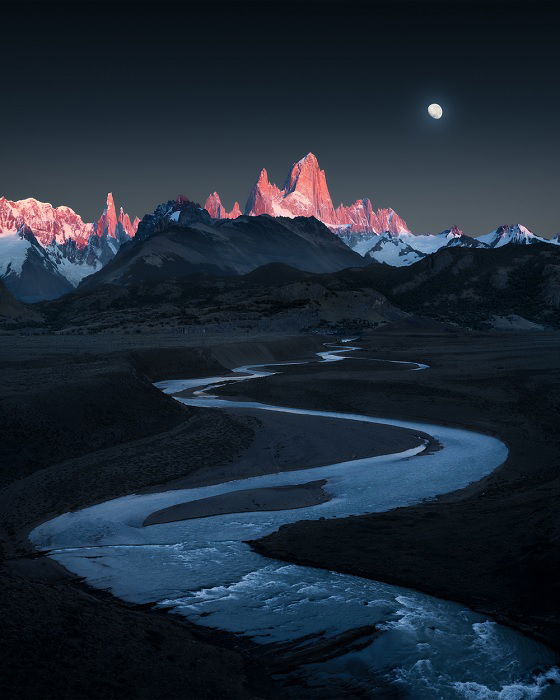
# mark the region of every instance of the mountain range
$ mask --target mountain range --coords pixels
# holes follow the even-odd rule
[[[138,218],[133,219],[121,208],[117,215],[113,195],[109,193],[102,213],[96,223],[84,222],[80,216],[67,206],[55,207],[32,198],[16,201],[0,197],[0,276],[9,290],[20,300],[29,302],[57,297],[75,288],[83,278],[102,268],[116,253],[122,244],[134,237],[139,222]]]
[[[550,239],[539,237],[522,225],[502,225],[490,233],[475,238],[465,234],[456,226],[434,235],[406,233],[394,234],[387,232],[382,234],[342,235],[343,239],[353,250],[366,258],[397,267],[411,265],[443,248],[463,247],[464,248],[493,249],[508,245],[531,245],[537,243],[560,244],[559,234]]]
[[[234,219],[213,219],[206,210],[183,197],[160,205],[153,214],[146,215],[139,224],[134,242],[123,247],[115,257],[100,271],[84,280],[79,289],[88,290],[107,284],[123,286],[145,282],[153,282],[202,274],[219,275],[238,275],[247,273],[262,265],[273,263],[281,263],[312,272],[331,272],[348,267],[364,265],[365,261],[348,247],[322,223],[313,217],[301,217],[241,216]]]
[[[405,221],[392,209],[375,209],[369,199],[359,199],[350,205],[333,205],[325,174],[314,155],[310,153],[293,164],[282,188],[270,182],[266,170],[261,171],[250,193],[243,214],[238,203],[228,212],[216,192],[209,196],[203,208],[182,196],[159,205],[153,213],[133,219],[121,208],[118,215],[112,195],[108,195],[104,210],[96,222],[87,223],[68,206],[57,207],[32,199],[12,201],[0,197],[0,277],[14,297],[26,303],[56,298],[73,290],[80,284],[118,283],[146,275],[147,279],[203,273],[222,274],[243,274],[263,264],[280,262],[313,272],[333,271],[345,266],[359,266],[377,261],[395,267],[414,265],[443,248],[495,249],[507,245],[560,244],[560,233],[551,239],[540,238],[521,224],[505,225],[477,238],[465,235],[456,225],[438,234],[417,234],[410,231]],[[116,256],[121,247],[134,239],[137,243]],[[165,236],[148,241],[154,234],[165,232]]]
[[[245,215],[256,216],[263,214],[278,217],[313,216],[322,222],[351,248],[366,258],[394,266],[404,266],[413,264],[444,247],[493,248],[511,243],[520,245],[541,242],[560,243],[560,233],[551,239],[539,238],[523,225],[517,224],[501,226],[488,234],[476,238],[466,235],[456,225],[438,234],[414,234],[405,222],[393,209],[374,209],[370,199],[358,199],[350,205],[341,204],[335,208],[328,188],[325,171],[320,168],[316,155],[308,153],[305,157],[293,164],[281,189],[270,181],[266,170],[262,169],[248,197],[244,211]],[[207,199],[205,207],[212,217],[219,219],[235,219],[242,215],[239,203],[235,202],[234,207],[228,212],[222,204],[218,193],[214,192]]]
[[[112,258],[73,288],[67,280],[64,297],[27,306],[20,304],[23,294],[10,273],[0,291],[0,314],[3,328],[37,327],[54,332],[139,332],[152,329],[180,328],[196,334],[210,330],[231,332],[325,330],[351,332],[409,318],[426,317],[448,325],[465,325],[472,328],[555,328],[560,326],[560,246],[538,237],[521,225],[503,226],[480,238],[469,238],[457,226],[435,235],[401,232],[336,234],[314,216],[241,215],[234,218],[213,218],[206,209],[182,196],[162,204],[139,222],[133,238],[127,232],[110,202],[93,230],[78,242],[61,231],[58,240],[50,229],[43,244],[26,224],[20,225],[14,245],[25,251],[27,294],[35,297],[48,292],[52,298],[57,290],[48,287],[60,273],[52,254],[67,245],[82,255],[96,244],[111,246]],[[67,256],[60,263],[71,264]]]
[[[369,264],[346,248],[347,253],[363,264],[325,272],[304,271],[281,262],[267,263],[242,275],[201,267],[193,274],[192,259],[184,262],[177,257],[158,265],[162,249],[182,247],[181,238],[204,235],[204,228],[186,225],[183,229],[153,233],[142,241],[124,246],[114,260],[67,296],[26,307],[0,288],[0,321],[5,329],[34,327],[57,333],[73,333],[178,331],[201,337],[206,333],[296,332],[313,330],[323,332],[352,333],[393,323],[433,323],[436,332],[446,332],[458,327],[537,330],[560,327],[560,247],[539,243],[529,246],[504,245],[490,252],[482,248],[444,247],[411,266],[395,267],[375,262]],[[285,219],[266,218],[280,237],[287,234]],[[259,232],[258,221],[245,216],[240,228]],[[296,228],[303,222],[303,230],[313,219],[291,219]],[[307,252],[315,255],[312,231]],[[242,241],[253,234],[241,231]],[[132,252],[138,246],[142,252],[138,255]]]
[[[368,198],[358,199],[349,206],[342,204],[335,208],[327,185],[325,172],[320,167],[316,156],[309,152],[305,157],[293,164],[282,188],[270,182],[266,168],[261,170],[247,200],[244,211],[244,215],[253,216],[264,214],[283,217],[314,216],[334,232],[373,233],[391,232],[395,234],[409,232],[406,222],[392,209],[375,209]],[[205,207],[213,218],[237,218],[242,214],[239,203],[235,202],[233,209],[229,212],[223,207],[218,192],[213,192],[206,201]]]

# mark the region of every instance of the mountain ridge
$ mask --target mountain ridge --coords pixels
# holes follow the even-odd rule
[[[325,171],[321,169],[315,155],[310,152],[304,157],[292,165],[282,188],[270,182],[267,170],[262,168],[248,197],[244,211],[245,215],[254,216],[264,214],[287,217],[304,216],[314,216],[334,232],[343,231],[357,233],[410,232],[406,223],[393,209],[374,209],[370,199],[362,197],[349,206],[342,204],[335,208],[328,188]],[[214,218],[235,218],[241,214],[237,201],[230,213],[222,207],[218,193],[214,192],[206,200],[205,207]]]
[[[331,272],[308,272],[280,262],[266,263],[244,274],[198,268],[194,274],[169,276],[164,268],[162,276],[141,275],[121,280],[107,279],[107,272],[118,263],[117,258],[100,274],[89,279],[63,298],[40,303],[36,308],[52,332],[104,332],[108,330],[135,332],[174,328],[195,336],[209,332],[296,332],[313,330],[323,332],[353,332],[372,329],[389,322],[428,318],[447,328],[534,330],[560,328],[560,247],[538,243],[531,246],[504,246],[491,251],[458,247],[444,248],[408,267],[394,267],[376,262],[364,266],[347,267]],[[169,236],[160,232],[140,243],[145,253],[154,254],[153,245]],[[203,231],[186,227],[183,231],[174,231],[173,236],[203,235]],[[137,244],[131,243],[117,256],[124,259]]]
[[[317,272],[329,272],[347,267],[365,264],[361,257],[349,248],[323,224],[312,217],[281,218],[264,214],[256,217],[243,215],[234,219],[212,219],[206,210],[195,203],[183,197],[159,205],[153,213],[145,216],[139,224],[135,239],[123,246],[115,257],[102,269],[82,282],[79,289],[91,289],[102,284],[126,285],[146,280],[162,280],[201,274],[245,274],[266,263],[284,263],[306,271]]]
[[[100,269],[113,257],[122,244],[134,237],[139,223],[137,216],[132,220],[122,207],[117,214],[113,196],[109,192],[103,213],[96,222],[86,222],[70,207],[63,205],[58,207],[32,198],[14,201],[0,196],[0,276],[12,294],[22,301],[30,302],[57,297],[71,290],[85,277]]]

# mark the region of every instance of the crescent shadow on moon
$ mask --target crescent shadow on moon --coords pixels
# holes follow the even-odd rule
[[[428,106],[428,112],[431,117],[437,120],[438,120],[442,117],[443,113],[442,107],[438,104],[437,103],[433,103]]]

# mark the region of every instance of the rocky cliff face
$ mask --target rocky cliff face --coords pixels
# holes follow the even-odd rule
[[[128,214],[126,214],[121,206],[118,217],[112,193],[108,193],[105,208],[95,227],[95,232],[98,237],[105,235],[112,238],[122,241],[130,239],[135,235],[140,220],[137,216],[132,223]]]
[[[181,194],[176,199],[165,202],[157,206],[153,213],[146,214],[139,223],[135,237],[135,241],[140,241],[173,227],[182,228],[195,224],[212,225],[212,218],[208,211],[197,203],[190,200]]]
[[[386,231],[397,234],[409,231],[406,222],[392,209],[375,209],[369,199],[359,199],[349,206],[342,204],[335,208],[327,184],[325,171],[321,169],[314,154],[310,153],[292,166],[282,189],[270,182],[266,169],[262,169],[248,198],[245,208],[245,214],[252,216],[266,214],[273,216],[293,217],[300,216],[314,216],[333,231],[349,233],[382,233]],[[224,211],[219,196],[215,191],[207,200],[206,207],[214,218],[235,218],[241,214],[237,204],[230,213]]]
[[[121,248],[117,255],[100,271],[84,280],[78,289],[86,291],[108,284],[129,287],[139,284],[161,282],[172,279],[183,279],[195,275],[229,276],[247,273],[263,265],[278,263],[311,272],[329,272],[349,267],[360,267],[366,262],[348,247],[320,221],[313,217],[240,216],[233,219],[214,219],[203,207],[183,197],[160,204],[152,214],[144,215],[133,241]]]
[[[101,236],[105,235],[117,239],[134,237],[139,221],[136,217],[133,222],[121,207],[118,217],[112,194],[109,192],[103,213],[96,223],[85,223],[80,216],[69,207],[65,206],[55,207],[49,203],[41,202],[33,198],[15,201],[0,197],[0,235],[17,233],[24,226],[31,230],[39,243],[44,246],[54,243],[63,244],[72,239],[79,249],[87,246],[92,235]]]
[[[242,213],[238,202],[236,201],[231,211],[229,213],[222,204],[219,196],[217,192],[213,192],[207,199],[204,207],[208,212],[212,218],[221,219],[233,219],[239,217]]]
[[[41,202],[32,198],[16,201],[11,201],[1,196],[0,201],[0,234],[15,233],[25,226],[32,230],[36,238],[41,245],[48,245],[54,241],[61,244],[70,239],[75,240],[78,245],[82,247],[86,245],[89,238],[95,231],[94,224],[84,222],[81,217],[70,208],[65,206],[55,207],[48,203]]]

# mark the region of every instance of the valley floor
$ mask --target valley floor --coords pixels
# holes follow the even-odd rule
[[[195,346],[182,336],[4,337],[0,339],[1,416],[0,535],[2,544],[0,613],[3,624],[0,653],[1,675],[8,698],[286,697],[286,690],[277,687],[263,662],[254,661],[250,643],[197,628],[167,615],[128,605],[91,591],[50,560],[35,555],[26,538],[30,529],[51,516],[127,493],[221,481],[225,478],[325,463],[326,455],[336,459],[389,451],[412,440],[406,432],[353,425],[342,440],[314,419],[255,415],[248,411],[227,412],[183,407],[153,387],[151,381],[222,374],[224,369],[244,364],[311,358],[327,339],[314,336],[253,338]],[[374,515],[293,524],[254,545],[263,554],[404,585],[458,601],[508,622],[560,649],[559,583],[552,573],[560,566],[560,527],[555,516],[559,490],[557,422],[560,405],[559,333],[458,334],[414,331],[371,333],[359,342],[362,349],[351,362],[284,367],[283,374],[225,387],[219,391],[273,403],[449,424],[494,434],[506,442],[511,452],[507,463],[486,479],[462,491],[422,505]],[[409,373],[369,357],[426,362],[430,370]]]
[[[414,373],[372,373],[368,359],[355,359],[345,367],[295,368],[288,378],[271,377],[246,384],[243,391],[253,399],[313,408],[344,410],[462,427],[497,436],[506,442],[510,454],[505,464],[483,480],[463,490],[420,505],[388,512],[334,520],[293,523],[253,545],[259,552],[272,557],[359,575],[416,589],[441,597],[463,602],[560,649],[560,581],[554,572],[560,569],[560,527],[557,505],[560,494],[560,440],[557,433],[560,410],[560,335],[552,334],[405,336],[376,333],[360,341],[362,356],[413,359],[430,364],[429,371]]]

